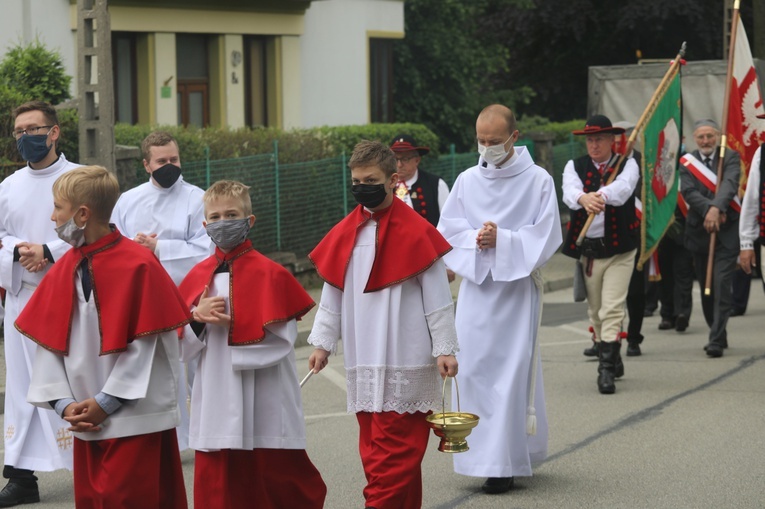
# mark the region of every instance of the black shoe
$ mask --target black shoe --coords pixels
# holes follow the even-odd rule
[[[728,345],[727,338],[717,343],[710,342],[702,348],[706,351],[709,349],[710,345],[717,345],[723,349],[727,349]]]
[[[0,507],[11,507],[22,504],[38,503],[40,500],[38,488],[36,480],[18,480],[14,478],[9,480],[8,484],[0,492]]]
[[[514,482],[514,477],[509,477],[491,478],[491,477],[486,480],[482,486],[483,491],[488,494],[499,494],[504,493],[512,489]]]
[[[639,343],[633,342],[628,342],[628,344],[626,350],[626,356],[639,356],[642,354]]]
[[[599,343],[595,342],[593,342],[592,346],[584,350],[583,353],[584,356],[593,357],[597,357],[598,355],[598,347]]]
[[[677,316],[675,323],[675,330],[678,332],[684,332],[687,328],[689,324],[689,320],[687,316],[681,314]]]
[[[733,308],[730,313],[729,316],[731,317],[740,316],[744,315],[746,310],[744,309],[737,308]]]
[[[654,310],[646,309],[645,308],[643,316],[645,317],[649,317],[653,316]]]
[[[675,322],[671,320],[666,319],[662,319],[658,327],[659,330],[669,330],[675,328]]]
[[[720,344],[716,343],[709,343],[705,348],[707,356],[713,358],[718,358],[723,356],[723,348]]]

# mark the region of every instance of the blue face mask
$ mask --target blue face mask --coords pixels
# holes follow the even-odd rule
[[[43,160],[48,155],[51,147],[47,145],[48,135],[34,135],[24,134],[19,138],[17,140],[17,147],[20,154],[24,160],[30,163],[37,163]]]

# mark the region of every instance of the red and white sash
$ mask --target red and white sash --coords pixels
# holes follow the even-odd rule
[[[689,170],[692,175],[698,180],[708,189],[714,193],[716,191],[717,183],[717,175],[705,165],[691,154],[687,153],[680,158],[680,163]],[[731,201],[729,206],[734,210],[740,213],[741,209],[741,203],[737,194]]]

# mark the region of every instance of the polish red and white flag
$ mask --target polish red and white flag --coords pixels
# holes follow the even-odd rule
[[[756,118],[765,112],[751,52],[744,26],[739,16],[734,51],[733,71],[728,112],[727,127],[727,148],[737,151],[741,157],[742,173],[748,177],[750,164],[753,156],[758,147],[765,142],[765,119]],[[742,192],[746,185],[746,178],[742,176]]]

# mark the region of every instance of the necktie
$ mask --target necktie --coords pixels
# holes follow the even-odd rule
[[[605,168],[606,165],[603,163],[602,163],[598,165],[598,170],[601,176],[603,175]]]
[[[88,267],[88,261],[86,257],[80,264],[81,271],[82,275],[81,279],[84,296],[86,301],[88,301],[92,290],[92,283]]]
[[[704,164],[709,168],[712,169],[712,162],[710,157],[706,157],[704,160]]]

